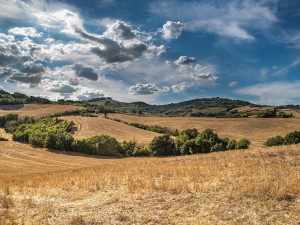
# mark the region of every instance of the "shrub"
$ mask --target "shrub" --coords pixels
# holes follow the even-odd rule
[[[75,124],[73,121],[69,121],[65,120],[63,123],[63,127],[66,132],[71,132]]]
[[[34,146],[39,147],[44,147],[44,140],[46,136],[47,135],[40,130],[35,130],[30,134],[29,139],[29,143]]]
[[[124,155],[131,156],[133,153],[135,149],[136,145],[136,141],[133,140],[131,141],[126,142],[125,139],[121,144],[122,150]]]
[[[108,135],[100,135],[96,136],[93,136],[87,139],[86,143],[92,147],[90,148],[94,151],[90,152],[93,154],[105,156],[121,156],[122,154],[122,149],[120,143],[114,138]]]
[[[196,150],[195,148],[194,153],[209,153],[211,148],[211,144],[206,140],[199,136],[195,139],[196,146]]]
[[[214,133],[212,129],[207,128],[199,134],[199,137],[204,140],[208,141],[211,145],[212,146],[218,143],[219,142],[219,138],[217,134]]]
[[[242,139],[239,141],[238,141],[237,145],[237,149],[248,149],[251,143],[248,139],[244,138]]]
[[[18,119],[18,115],[16,114],[6,114],[8,115],[0,116],[0,127],[2,127],[2,128],[6,126],[4,125],[8,122],[13,121],[17,121]]]
[[[283,145],[284,141],[284,138],[278,135],[279,136],[269,138],[264,144],[266,146],[276,146]]]
[[[293,114],[292,113],[288,114],[285,112],[279,112],[277,116],[279,118],[288,118],[293,117]]]
[[[141,148],[139,148],[135,147],[133,152],[132,155],[133,156],[137,157],[140,156],[150,156],[152,155],[152,151],[147,147],[145,146]]]
[[[231,140],[230,139],[226,147],[228,151],[229,150],[233,150],[237,148],[237,141],[234,139]]]
[[[174,140],[167,134],[164,135],[155,137],[152,141],[149,146],[150,151],[152,151],[155,156],[169,156],[174,155],[175,145]]]
[[[63,132],[58,132],[55,136],[55,149],[59,150],[72,151],[72,143],[74,140],[74,138],[69,133]]]
[[[191,128],[184,130],[180,131],[179,135],[182,136],[186,136],[187,140],[195,139],[198,135],[198,133],[199,133],[197,129],[193,128]]]
[[[195,139],[191,139],[193,140],[187,140],[180,146],[179,150],[182,156],[183,155],[187,155],[197,153],[197,148],[196,144]]]
[[[211,147],[211,152],[215,152],[222,151],[226,149],[226,146],[225,149],[222,143],[217,143]]]
[[[258,114],[257,117],[258,118],[272,118],[276,117],[276,111],[275,109],[273,110],[268,110],[264,112]]]
[[[179,136],[179,132],[177,128],[173,133],[172,131],[172,135],[175,136]]]
[[[93,151],[92,146],[87,143],[87,138],[82,138],[84,139],[75,139],[72,143],[72,150],[78,152],[89,154],[92,154]]]
[[[296,144],[300,143],[300,131],[294,131],[289,133],[285,136],[284,141],[284,143],[285,145]]]

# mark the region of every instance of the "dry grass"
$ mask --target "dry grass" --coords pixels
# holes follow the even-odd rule
[[[254,119],[174,118],[143,117],[120,115],[114,117],[127,121],[181,129],[195,127],[200,130],[206,127],[212,128],[221,136],[235,138],[248,137],[254,144],[253,149],[222,152],[200,155],[164,158],[128,158],[116,159],[86,156],[81,154],[52,151],[10,141],[0,143],[0,224],[140,224],[300,224],[300,145],[267,148],[257,147],[270,136],[286,133],[299,128],[300,119]],[[64,117],[74,120],[79,128],[75,136],[81,137],[104,133],[115,136],[120,140],[142,139],[142,143],[148,143],[157,134],[101,118]],[[10,134],[5,134],[0,128],[0,136],[10,138]]]
[[[17,114],[21,116],[33,116],[38,118],[53,115],[56,113],[61,113],[67,111],[72,111],[78,109],[82,108],[81,107],[69,105],[61,105],[41,104],[22,104],[18,105],[0,105],[0,116],[5,114],[12,113]]]
[[[261,147],[266,140],[270,137],[278,135],[285,135],[290,132],[295,130],[299,130],[300,120],[300,116],[298,117],[285,119],[271,118],[211,118],[179,117],[154,117],[136,116],[120,114],[110,114],[109,117],[123,120],[123,121],[140,123],[148,125],[157,125],[170,128],[174,130],[176,129],[180,130],[190,128],[195,128],[201,131],[206,128],[210,128],[214,130],[219,136],[224,137],[234,138],[236,139],[247,138],[252,142],[251,147]],[[299,115],[298,114],[294,112],[295,115]]]
[[[62,119],[71,120],[75,122],[77,129],[75,133],[74,132],[74,137],[78,138],[89,137],[93,135],[102,134],[106,134],[114,137],[120,142],[124,140],[128,141],[132,140],[136,140],[138,145],[141,146],[146,145],[150,143],[154,137],[160,135],[157,133],[144,130],[128,125],[114,121],[103,118],[101,114],[97,118],[91,117],[69,116],[61,117]]]
[[[0,146],[1,160],[0,177],[0,224],[300,224],[300,145],[213,153],[209,154],[166,158],[136,158],[114,159],[94,158],[75,155],[65,155],[40,149],[24,149],[25,145],[19,144],[14,146],[15,156],[12,149],[8,150]],[[13,171],[17,161],[21,162],[19,170]],[[12,170],[10,176],[4,176],[8,170]],[[61,170],[55,172],[54,165]],[[31,173],[35,170],[41,173]],[[10,142],[11,146],[17,144]],[[18,156],[23,151],[23,156]],[[24,161],[19,160],[24,157]],[[7,155],[11,157],[6,159]]]

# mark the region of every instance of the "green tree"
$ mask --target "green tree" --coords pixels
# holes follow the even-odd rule
[[[149,146],[149,148],[153,153],[156,156],[169,156],[174,155],[175,145],[174,140],[167,134],[164,135],[155,137],[152,141]]]

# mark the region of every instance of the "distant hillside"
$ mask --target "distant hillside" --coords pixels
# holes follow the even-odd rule
[[[121,113],[145,115],[168,116],[183,116],[206,117],[246,117],[258,114],[258,113],[269,109],[265,106],[255,105],[249,102],[216,97],[212,98],[205,98],[197,99],[176,103],[161,105],[151,105],[144,102],[137,102],[127,103],[114,100],[109,97],[96,98],[89,100],[80,101],[66,100],[51,101],[45,98],[29,96],[16,92],[12,94],[6,91],[0,90],[0,105],[25,104],[49,104],[68,105],[79,106],[87,108],[92,112],[96,111],[101,113],[106,112],[110,113],[114,112]],[[287,107],[293,109],[300,107],[291,105],[287,106],[275,107],[279,109]],[[238,110],[242,107],[246,107],[249,111]],[[255,106],[260,108],[259,110],[255,109]]]
[[[0,90],[0,105],[17,104],[33,104],[31,103],[40,104],[47,104],[51,103],[51,101],[45,98],[30,96],[28,96],[24,94],[16,92],[12,94],[3,90]]]
[[[162,116],[209,116],[213,117],[218,116],[223,116],[233,109],[245,106],[254,106],[254,104],[246,101],[234,100],[215,97],[217,98],[208,98],[196,99],[182,102],[178,103],[174,103],[163,105],[152,105],[142,102],[136,102],[128,103],[120,102],[110,99],[104,99],[97,101],[89,101],[95,104],[102,105],[113,109],[118,112],[134,114],[148,114]]]

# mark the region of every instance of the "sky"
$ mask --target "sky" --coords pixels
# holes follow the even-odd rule
[[[218,97],[245,100],[260,104],[282,105],[287,104],[300,104],[300,0],[200,0],[196,1],[180,0],[69,0],[0,0],[0,89],[12,92],[21,92],[29,95],[46,97],[52,100],[64,99],[83,100],[99,97],[111,97],[116,100],[128,102],[141,101],[153,104],[163,104],[188,100],[197,98]]]

